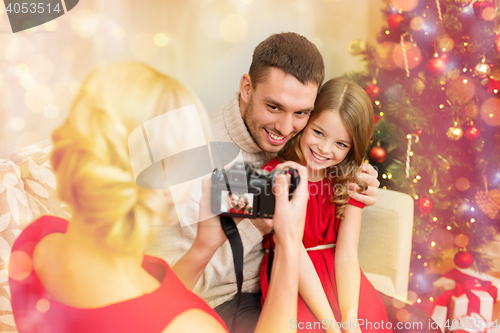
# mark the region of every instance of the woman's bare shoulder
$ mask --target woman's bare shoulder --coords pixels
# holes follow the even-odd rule
[[[161,333],[187,333],[191,332],[196,333],[200,332],[209,333],[227,333],[223,326],[212,316],[204,311],[197,309],[192,309],[184,312],[180,314],[176,317],[170,323]]]

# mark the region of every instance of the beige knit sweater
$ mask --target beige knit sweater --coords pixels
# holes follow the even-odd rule
[[[228,105],[215,111],[209,115],[214,140],[218,142],[233,142],[241,148],[243,159],[248,162],[253,162],[262,164],[274,158],[276,154],[267,153],[258,147],[248,131],[241,116],[239,105],[239,93],[236,93]],[[231,250],[228,240],[217,251],[207,266],[202,276],[193,290],[197,294],[205,300],[211,307],[215,307],[233,298],[237,291],[236,280]],[[181,227],[178,221],[174,225],[153,227],[157,230],[155,239],[150,243],[146,251],[149,254],[163,258],[172,266],[190,248],[196,236],[197,224]],[[260,288],[259,280],[260,266],[263,255],[262,244],[262,236],[259,231],[248,219],[244,219],[238,225],[244,249],[244,273],[243,292],[258,292]],[[201,187],[194,190],[189,200],[187,215],[197,219],[201,194]]]

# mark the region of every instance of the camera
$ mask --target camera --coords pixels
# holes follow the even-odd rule
[[[276,169],[269,171],[254,167],[251,163],[236,162],[227,170],[220,168],[214,170],[212,174],[211,201],[211,209],[214,214],[225,216],[231,216],[253,218],[272,218],[274,213],[275,201],[273,190],[274,181],[278,175],[290,173],[289,196],[291,200],[294,191],[297,187],[300,181],[300,177],[297,170],[290,168],[287,170]]]

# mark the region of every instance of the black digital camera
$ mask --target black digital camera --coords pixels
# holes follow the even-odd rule
[[[269,171],[254,167],[251,163],[236,162],[227,170],[220,168],[214,170],[212,174],[211,201],[211,209],[214,214],[225,216],[231,216],[253,218],[272,218],[274,213],[275,201],[273,190],[274,181],[279,174],[284,174],[288,173],[291,175],[289,187],[289,199],[291,199],[294,191],[297,187],[300,181],[300,177],[296,169],[290,168],[287,170],[276,169]]]

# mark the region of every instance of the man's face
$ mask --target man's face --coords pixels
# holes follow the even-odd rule
[[[231,207],[235,207],[237,205],[238,201],[238,196],[234,194],[232,194],[230,199]]]
[[[248,93],[244,96],[245,92],[242,77],[241,98],[243,102],[240,106],[244,106],[241,111],[243,119],[254,140],[262,150],[275,153],[282,149],[286,142],[292,138],[305,127],[313,109],[318,87],[314,82],[303,84],[293,76],[287,74],[278,68],[270,68],[267,77],[264,82],[258,83],[254,90],[249,83],[246,87]]]

